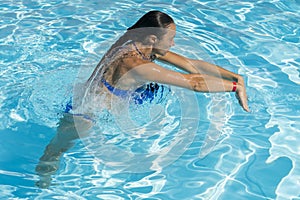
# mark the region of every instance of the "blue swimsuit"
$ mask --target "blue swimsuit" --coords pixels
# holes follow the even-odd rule
[[[161,89],[161,98],[165,89],[165,86],[161,85],[159,85],[156,83],[150,83],[141,87],[137,88],[134,92],[126,90],[123,90],[115,88],[111,85],[104,79],[101,80],[101,81],[108,90],[113,94],[122,98],[124,98],[131,97],[134,101],[134,103],[139,104],[143,104],[143,102],[148,101],[151,103],[152,101],[158,94],[159,89]]]
[[[141,87],[137,88],[134,92],[126,90],[123,90],[115,88],[108,83],[105,79],[100,80],[108,90],[113,94],[124,99],[129,97],[135,104],[139,104],[140,105],[147,101],[151,103],[154,99],[156,97],[159,95],[158,100],[163,100],[163,96],[165,91],[170,93],[170,88],[163,85],[160,85],[156,83],[150,83]],[[64,111],[65,113],[69,113],[72,109],[72,100],[70,100],[67,104]]]

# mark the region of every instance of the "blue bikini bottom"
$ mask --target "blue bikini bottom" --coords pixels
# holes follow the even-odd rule
[[[64,113],[68,113],[74,116],[78,116],[88,120],[92,122],[95,122],[95,120],[90,116],[86,114],[78,114],[72,113],[73,106],[72,105],[72,98],[71,98],[65,107]]]

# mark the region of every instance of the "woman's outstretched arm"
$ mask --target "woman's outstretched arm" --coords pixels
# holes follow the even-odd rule
[[[202,60],[192,59],[183,56],[170,51],[163,56],[159,56],[158,59],[165,62],[170,63],[176,66],[177,67],[182,69],[190,73],[199,73],[217,77],[222,78],[233,81],[237,81],[242,78],[240,75],[227,70],[219,66],[207,62]]]
[[[158,59],[164,62],[170,63],[171,64],[179,68],[184,70],[189,73],[194,74],[201,74],[204,76],[218,78],[215,80],[222,79],[224,84],[224,88],[226,88],[226,86],[225,87],[227,81],[233,82],[237,82],[236,95],[237,98],[239,102],[245,111],[249,112],[246,90],[243,77],[240,75],[229,71],[219,66],[200,60],[190,59],[183,56],[170,51],[163,56],[159,56]],[[214,92],[214,91],[211,86],[209,92]],[[209,78],[205,78],[205,80],[213,80],[213,78],[207,79]],[[226,89],[224,90],[227,91]]]

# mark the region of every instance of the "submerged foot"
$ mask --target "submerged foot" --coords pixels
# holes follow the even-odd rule
[[[49,188],[49,187],[51,184],[51,179],[52,181],[51,175],[47,176],[40,176],[40,179],[36,182],[36,186],[43,189]]]
[[[61,157],[57,155],[53,156],[55,155],[50,156],[46,154],[42,157],[41,158],[38,164],[35,169],[36,173],[39,177],[39,181],[36,182],[36,186],[40,188],[48,188],[51,184],[51,179],[52,181],[51,175],[55,174],[55,173],[59,168],[60,159],[58,158]]]
[[[59,166],[59,160],[55,161],[40,161],[37,166],[35,170],[36,172],[39,176],[39,181],[36,182],[36,186],[40,188],[48,188],[51,184],[51,179],[52,181],[51,175],[52,175],[58,170]]]

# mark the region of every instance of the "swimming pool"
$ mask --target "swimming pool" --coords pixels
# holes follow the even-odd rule
[[[1,136],[0,167],[0,199],[172,199],[300,199],[299,121],[300,79],[299,75],[300,51],[299,11],[300,5],[298,1],[212,1],[119,1],[61,1],[2,1],[0,7],[0,65],[1,69],[0,90],[0,132]],[[250,114],[242,111],[232,95],[184,94],[191,95],[191,103],[196,102],[197,123],[187,134],[193,140],[187,140],[188,147],[178,154],[179,158],[173,160],[162,168],[134,173],[108,169],[92,154],[84,141],[79,141],[63,157],[58,171],[53,177],[52,186],[48,189],[39,189],[34,185],[38,178],[34,170],[45,147],[55,134],[57,123],[66,102],[72,91],[73,85],[78,79],[78,74],[89,73],[96,65],[109,44],[139,17],[146,12],[153,9],[158,9],[166,12],[174,18],[178,28],[177,45],[172,49],[188,56],[197,57],[213,62],[230,70],[244,75],[248,89]],[[175,121],[182,111],[172,110],[174,101],[162,105],[170,107],[164,128],[166,134],[179,133],[176,125],[183,125],[196,118]],[[155,118],[161,107],[154,107],[154,113],[150,114],[150,118]]]

